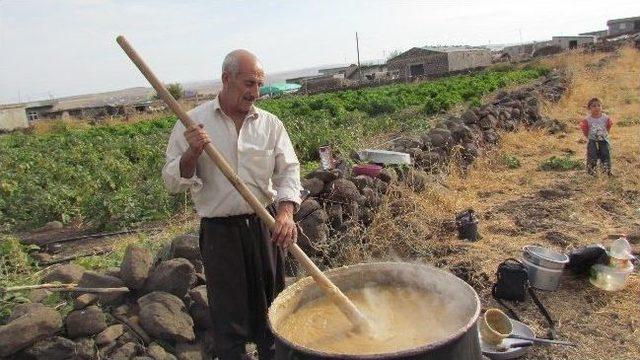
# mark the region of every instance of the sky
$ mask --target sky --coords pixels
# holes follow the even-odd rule
[[[359,35],[361,60],[384,59],[394,50],[406,50],[414,46],[507,44],[548,39],[555,35],[569,35],[605,29],[607,19],[640,16],[640,6],[637,0],[583,0],[579,2],[559,0],[515,1],[384,1],[380,0],[270,1],[254,1],[82,0],[0,0],[0,104],[114,90],[148,85],[115,42],[116,35],[123,34],[164,82],[184,82],[218,79],[223,58],[230,50],[247,48],[259,56],[267,72],[272,73],[329,64],[356,63],[355,32]]]

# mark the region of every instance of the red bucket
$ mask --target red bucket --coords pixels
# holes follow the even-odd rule
[[[378,176],[378,175],[381,171],[383,167],[379,165],[371,164],[356,164],[358,165],[354,165],[353,170],[354,175],[366,175],[374,178]]]

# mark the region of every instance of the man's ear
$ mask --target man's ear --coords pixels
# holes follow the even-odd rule
[[[222,73],[222,80],[223,84],[227,84],[230,79],[230,75],[229,72],[226,71]]]

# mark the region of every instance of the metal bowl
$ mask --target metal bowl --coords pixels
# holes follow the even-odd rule
[[[569,258],[564,254],[544,247],[532,245],[523,246],[523,258],[531,263],[544,268],[561,270],[569,262]]]

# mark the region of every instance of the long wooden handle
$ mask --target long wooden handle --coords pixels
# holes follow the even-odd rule
[[[356,307],[322,272],[300,248],[296,243],[289,247],[289,252],[296,258],[330,298],[357,328],[369,328],[369,322]],[[121,34],[116,41],[156,91],[158,95],[178,117],[186,128],[197,125],[182,108],[140,56]],[[210,157],[236,189],[250,205],[256,213],[267,225],[272,230],[275,225],[275,220],[244,183],[225,159],[210,142],[204,150]]]

